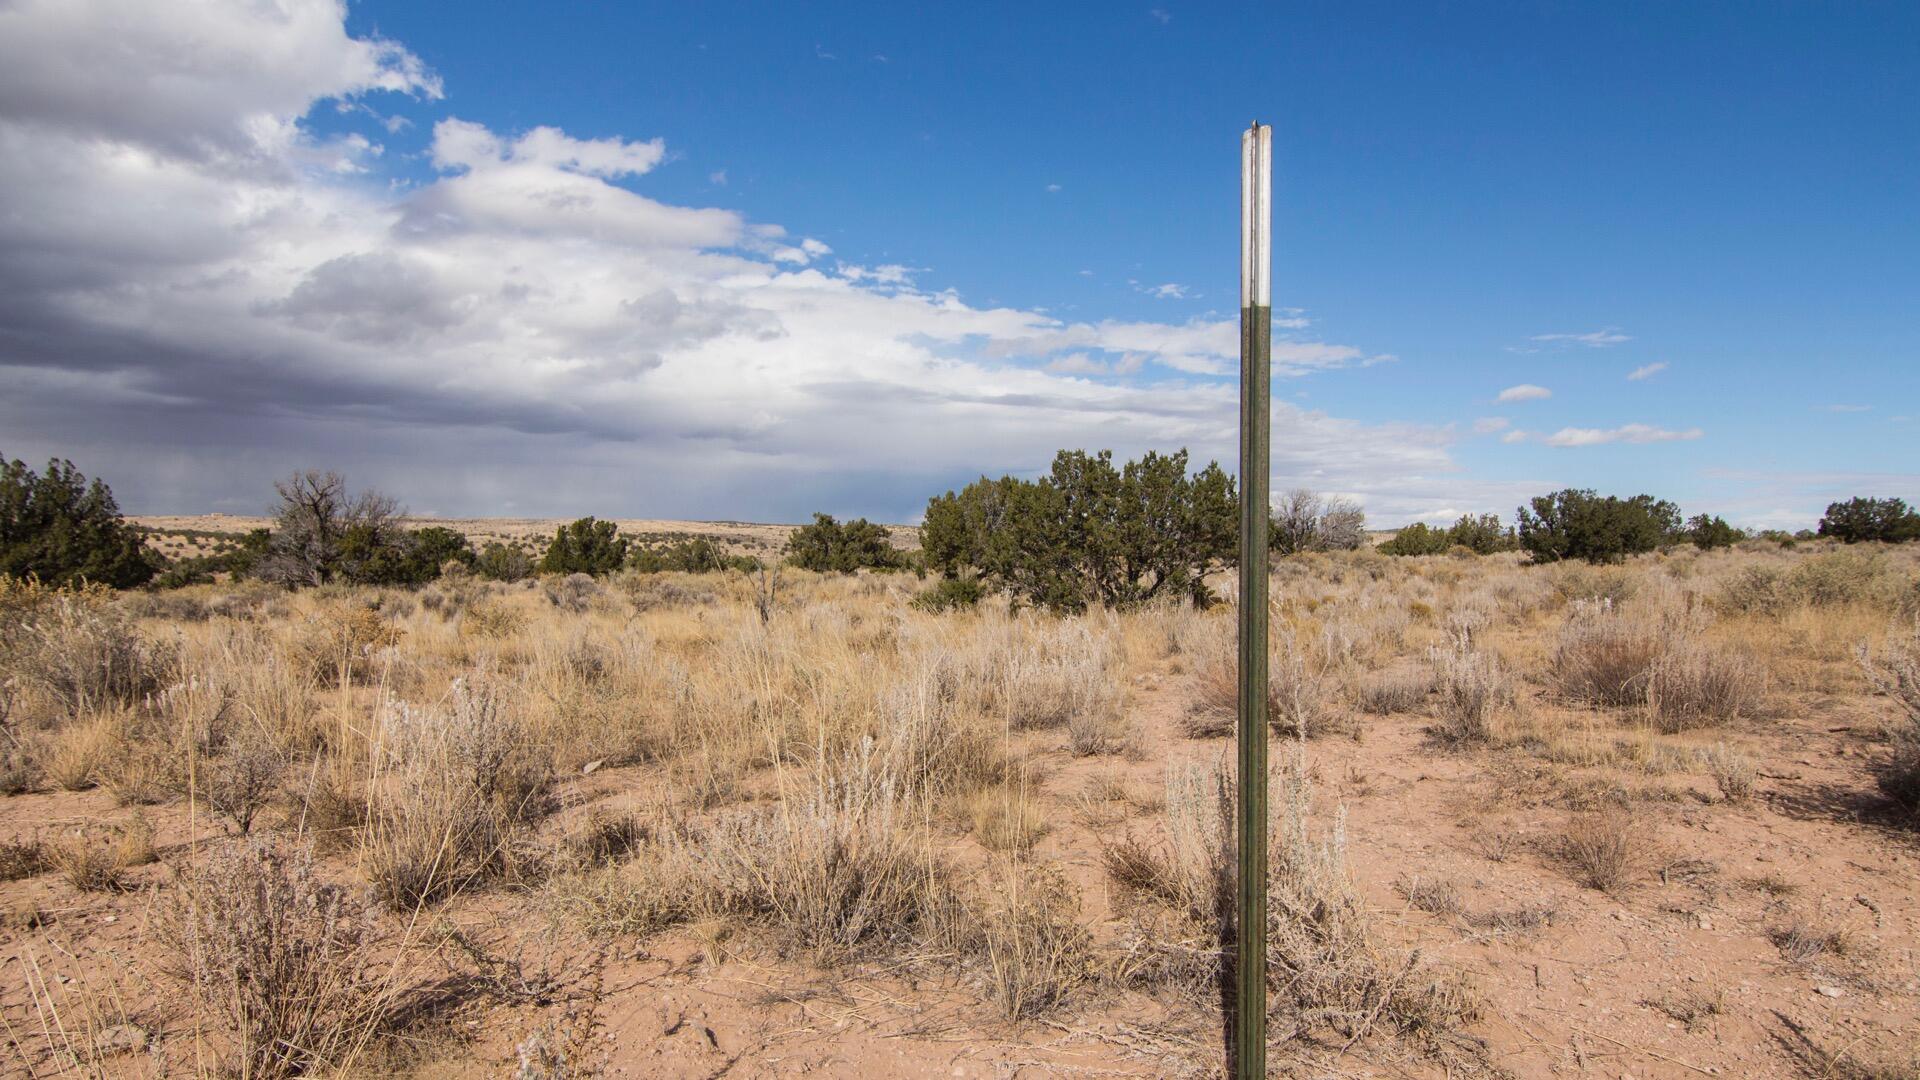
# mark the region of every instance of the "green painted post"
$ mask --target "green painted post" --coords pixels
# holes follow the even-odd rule
[[[1241,365],[1239,484],[1241,496],[1238,653],[1238,866],[1235,1052],[1235,1080],[1265,1080],[1266,1021],[1268,576],[1270,437],[1270,185],[1271,127],[1255,123],[1243,134]]]

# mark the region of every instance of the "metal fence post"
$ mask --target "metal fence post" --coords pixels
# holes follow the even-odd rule
[[[1238,628],[1238,867],[1235,1048],[1235,1080],[1264,1080],[1266,1022],[1268,571],[1270,440],[1270,196],[1271,128],[1255,122],[1242,136],[1240,478],[1241,499]]]

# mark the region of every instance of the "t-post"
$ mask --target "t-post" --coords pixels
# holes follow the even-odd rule
[[[1242,135],[1240,456],[1239,464],[1240,504],[1238,625],[1237,792],[1238,887],[1236,918],[1235,1080],[1264,1080],[1266,1019],[1268,572],[1270,440],[1270,198],[1271,128],[1255,122]]]

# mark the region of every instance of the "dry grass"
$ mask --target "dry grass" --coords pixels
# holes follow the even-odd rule
[[[1625,810],[1614,806],[1577,814],[1566,826],[1560,838],[1559,854],[1576,882],[1603,892],[1618,892],[1627,887],[1645,867],[1648,857],[1641,825]]]
[[[1019,784],[980,789],[968,799],[967,809],[975,838],[990,851],[1018,854],[1028,853],[1047,828],[1042,809]]]
[[[85,892],[118,891],[128,886],[127,871],[151,863],[155,860],[151,826],[141,818],[123,825],[90,826],[73,831],[45,845],[45,863],[76,889]]]
[[[300,848],[282,849],[255,842],[241,842],[212,851],[166,895],[153,929],[171,959],[168,973],[184,984],[196,1000],[222,1020],[228,1044],[221,1063],[231,1075],[266,1078],[345,1071],[394,1012],[401,987],[379,958],[387,944],[377,922],[344,891],[317,878],[310,854]]]
[[[1382,715],[1416,712],[1434,689],[1435,679],[1432,671],[1403,669],[1365,677],[1358,685],[1355,692],[1356,704],[1366,712]]]
[[[966,916],[980,937],[971,950],[982,958],[989,996],[1007,1020],[1020,1020],[1046,1012],[1064,1004],[1074,991],[1094,979],[1093,938],[1078,920],[1078,900],[1069,885],[1055,873],[1041,873],[1023,877],[1004,872],[985,900]]]
[[[1139,758],[1168,751],[1147,737],[1166,719],[1208,739],[1230,730],[1236,687],[1231,617],[1173,606],[1062,617],[1011,611],[997,598],[941,615],[910,606],[919,584],[903,576],[828,577],[783,570],[764,597],[741,575],[638,575],[505,586],[447,581],[433,595],[339,588],[287,594],[204,586],[163,599],[93,597],[63,615],[65,660],[18,635],[0,638],[5,789],[102,786],[127,806],[193,797],[204,844],[209,816],[274,848],[330,849],[339,898],[319,884],[269,884],[391,928],[423,906],[494,890],[444,909],[446,918],[525,903],[571,933],[634,943],[674,926],[747,954],[759,949],[964,981],[1012,1021],[1131,985],[1216,1008],[1232,847],[1222,768],[1169,758],[1163,797],[1131,794]],[[1914,720],[1878,746],[1886,791],[1920,809],[1920,720],[1912,700],[1920,631],[1877,644],[1912,573],[1904,552],[1864,561],[1766,550],[1642,560],[1623,568],[1526,568],[1516,558],[1389,560],[1368,555],[1291,558],[1277,565],[1268,698],[1275,730],[1311,736],[1352,726],[1354,713],[1427,714],[1462,768],[1519,763],[1540,773],[1515,791],[1575,811],[1561,842],[1483,829],[1479,853],[1524,873],[1525,852],[1548,850],[1584,885],[1620,892],[1654,862],[1620,804],[1682,791],[1645,778],[1707,772],[1728,801],[1751,798],[1770,688],[1859,694],[1864,676]],[[1448,1039],[1475,1011],[1459,980],[1402,941],[1437,929],[1419,917],[1383,928],[1351,878],[1340,808],[1316,804],[1296,762],[1275,776],[1270,939],[1276,1033],[1356,1039],[1389,1034]],[[0,851],[0,871],[57,870],[81,888],[134,885],[129,841],[98,828]],[[1520,933],[1545,924],[1546,908],[1470,911],[1451,881],[1423,873],[1400,884],[1409,905],[1446,918],[1452,935]],[[1098,859],[1124,913],[1117,935],[1092,926],[1054,862],[1094,846],[1076,824],[1105,836]],[[338,941],[342,985],[410,959],[406,947]],[[200,896],[238,845],[219,843],[159,898]],[[299,1069],[333,1073],[341,1057],[326,1034]],[[141,674],[90,681],[89,662],[126,657]],[[0,614],[15,629],[54,605],[52,592]],[[241,1030],[208,988],[195,1008],[205,1022]],[[1344,789],[1348,796],[1394,790],[1385,769]],[[339,1031],[376,1032],[385,1020],[344,1013]],[[1688,729],[1733,724],[1722,742]],[[351,904],[370,887],[376,911]]]
[[[400,910],[439,901],[474,883],[506,874],[514,867],[521,830],[553,809],[551,753],[540,746],[507,699],[509,692],[483,672],[456,680],[446,700],[436,708],[393,707],[382,718],[384,730],[369,792],[368,832],[361,848],[363,870],[386,905]]]
[[[1283,624],[1275,624],[1269,636],[1267,702],[1269,725],[1275,732],[1313,737],[1352,729],[1351,719],[1342,713],[1337,699],[1335,682]],[[1199,651],[1193,673],[1194,697],[1182,723],[1185,733],[1195,738],[1218,737],[1231,732],[1238,707],[1238,652],[1232,624],[1217,619],[1205,640],[1195,644]]]
[[[1702,751],[1702,758],[1723,797],[1730,802],[1744,801],[1752,796],[1757,776],[1757,767],[1751,758],[1723,742],[1718,742]]]
[[[1499,734],[1500,718],[1512,712],[1518,701],[1510,675],[1497,658],[1472,647],[1468,640],[1462,636],[1449,648],[1432,650],[1431,657],[1436,673],[1438,723],[1434,730],[1443,740],[1457,744],[1485,743]]]

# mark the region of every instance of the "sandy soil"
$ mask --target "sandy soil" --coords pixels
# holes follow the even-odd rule
[[[1920,1019],[1920,852],[1913,834],[1878,821],[1864,751],[1847,729],[1887,703],[1798,694],[1781,715],[1739,733],[1764,760],[1757,799],[1729,806],[1701,779],[1561,767],[1521,755],[1450,753],[1433,746],[1419,717],[1367,718],[1359,736],[1317,739],[1304,747],[1323,810],[1343,804],[1352,866],[1391,939],[1415,944],[1473,977],[1489,1006],[1472,1031],[1493,1066],[1513,1076],[1688,1077],[1829,1075],[1808,1064],[1824,1052],[1909,1046]],[[1217,1016],[1120,990],[1101,991],[1059,1016],[1017,1027],[998,1022],[976,993],[904,966],[823,972],[770,954],[750,941],[683,931],[638,944],[529,933],[541,918],[510,890],[456,903],[442,914],[503,956],[554,969],[559,988],[539,1004],[469,996],[402,1071],[425,1076],[510,1074],[515,1046],[534,1031],[571,1032],[606,1074],[637,1077],[1148,1076],[1203,1074],[1219,1064]],[[148,893],[80,894],[51,873],[1,884],[0,1004],[13,1031],[64,1022],[74,1039],[147,1040],[156,1050],[107,1054],[107,1075],[189,1075],[195,1072],[191,1014],[142,936]],[[1187,680],[1169,664],[1138,677],[1133,699],[1147,753],[1128,759],[1070,757],[1054,732],[1032,736],[1053,813],[1034,858],[1064,869],[1084,894],[1084,917],[1107,935],[1121,906],[1099,871],[1099,845],[1135,823],[1090,820],[1072,806],[1092,776],[1111,778],[1150,803],[1170,759],[1228,754],[1227,741],[1184,739],[1174,725],[1188,698]],[[1631,887],[1611,897],[1576,884],[1556,865],[1551,838],[1582,801],[1614,784],[1634,789],[1651,854]],[[1275,1049],[1275,1076],[1445,1076],[1447,1069],[1399,1047],[1296,1044]],[[99,791],[0,799],[0,838],[19,841],[135,814]],[[629,805],[659,781],[646,767],[576,777],[554,830],[599,805]],[[137,872],[142,885],[165,880],[168,861],[220,831],[178,804],[138,810],[154,823],[162,863]],[[1769,935],[1796,920],[1840,932],[1844,953],[1790,961]],[[1414,908],[1395,885],[1418,879],[1455,885],[1458,910],[1435,913]],[[31,1064],[17,1052],[5,1058],[5,1075],[78,1075],[44,1054]],[[979,855],[970,838],[953,836],[956,853]]]

